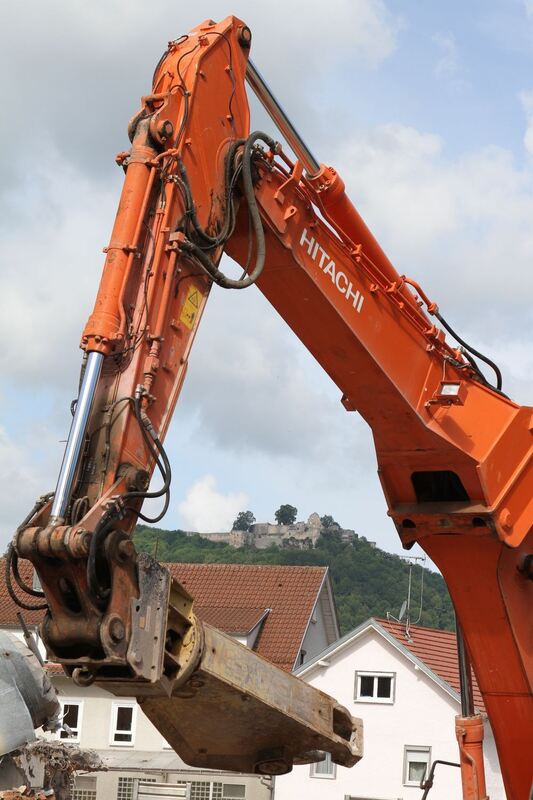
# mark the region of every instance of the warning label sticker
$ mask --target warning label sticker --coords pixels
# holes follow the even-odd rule
[[[188,289],[187,296],[180,314],[180,321],[190,330],[192,329],[199,311],[202,295],[198,288],[192,285]]]

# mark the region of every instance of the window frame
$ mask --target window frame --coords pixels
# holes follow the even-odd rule
[[[110,722],[110,727],[109,744],[113,747],[135,747],[137,711],[138,705],[136,701],[117,700],[112,702]],[[131,741],[115,741],[115,734],[120,733],[130,733],[130,731],[120,730],[117,729],[118,715],[118,708],[132,708],[131,737]]]
[[[81,731],[83,719],[83,707],[84,703],[83,699],[73,698],[66,698],[58,697],[61,709],[60,717],[62,722],[65,715],[65,706],[78,706],[77,734],[74,736],[61,736],[62,728],[58,729],[56,733],[56,737],[58,740],[72,743],[80,743],[81,737]]]
[[[331,760],[331,755],[327,754],[330,758],[331,768],[331,772],[327,773],[321,772],[317,772],[316,769],[317,765],[325,763],[323,761],[319,762],[314,762],[310,764],[310,777],[314,778],[330,780],[336,780],[336,769],[337,765]],[[327,761],[327,755],[326,758]]]
[[[383,704],[390,705],[395,703],[396,689],[396,672],[390,672],[363,670],[356,670],[354,681],[354,702],[360,703]],[[383,698],[375,696],[361,696],[360,691],[360,677],[372,677],[376,679],[383,677],[391,679],[391,693],[389,697]],[[377,692],[377,680],[375,680],[374,687]]]
[[[412,787],[414,786],[420,788],[421,781],[409,781],[409,763],[415,759],[409,759],[409,753],[419,753],[427,756],[425,773],[422,780],[426,780],[431,763],[431,746],[413,745],[405,745],[404,748],[403,781],[403,785]]]

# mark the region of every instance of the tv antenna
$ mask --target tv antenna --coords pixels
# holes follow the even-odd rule
[[[405,633],[408,640],[410,639],[410,628],[411,624],[418,624],[421,618],[423,606],[424,567],[426,556],[399,556],[409,564],[408,584],[407,599],[403,601],[398,617],[396,617],[387,611],[387,620],[391,619],[401,624],[405,619]],[[421,571],[421,575],[420,596],[418,614],[416,620],[411,619],[412,580],[413,568],[419,563]]]

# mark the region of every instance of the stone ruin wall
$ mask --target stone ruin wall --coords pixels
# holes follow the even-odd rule
[[[311,514],[307,521],[299,521],[289,525],[281,525],[269,523],[256,523],[252,525],[249,531],[236,531],[222,532],[199,533],[199,535],[213,542],[220,542],[228,544],[235,548],[239,548],[245,545],[251,545],[259,549],[266,549],[274,544],[279,547],[290,547],[298,549],[309,549],[315,547],[317,541],[323,530],[319,515],[315,512]],[[340,532],[343,541],[352,541],[358,536],[353,530],[336,527],[331,529]],[[193,531],[186,534],[193,536]]]

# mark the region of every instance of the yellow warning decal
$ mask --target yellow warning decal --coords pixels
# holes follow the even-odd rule
[[[179,319],[189,330],[192,330],[197,316],[199,312],[201,302],[203,295],[194,284],[191,284],[188,289],[187,294]]]

